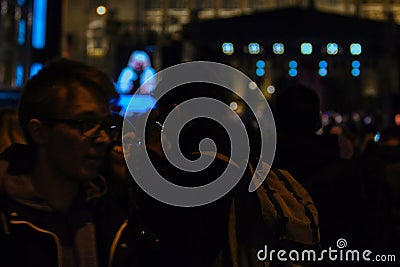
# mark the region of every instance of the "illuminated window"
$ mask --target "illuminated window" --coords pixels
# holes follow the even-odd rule
[[[30,72],[30,77],[34,76],[35,75],[42,69],[43,65],[44,64],[38,63],[34,63],[31,65]]]
[[[361,44],[357,43],[352,43],[350,46],[350,53],[353,55],[360,55],[362,52],[362,48]]]
[[[305,55],[309,55],[312,54],[313,48],[311,43],[302,43],[301,46],[301,53]]]
[[[327,54],[331,55],[335,55],[338,54],[339,48],[337,44],[335,43],[328,43],[326,47],[327,51]]]
[[[284,44],[280,43],[274,43],[273,46],[273,53],[278,54],[280,55],[284,53]]]
[[[234,53],[234,45],[231,43],[223,43],[222,46],[222,50],[224,54],[231,55]]]
[[[24,45],[25,43],[26,27],[26,21],[22,19],[20,19],[18,25],[18,35],[17,40],[19,45]]]
[[[35,0],[34,3],[33,8],[32,29],[32,46],[37,49],[41,49],[44,48],[46,39],[46,20],[47,4],[47,0]]]
[[[19,87],[23,85],[24,69],[23,65],[19,64],[18,66],[17,64],[16,70],[15,83],[17,87]]]

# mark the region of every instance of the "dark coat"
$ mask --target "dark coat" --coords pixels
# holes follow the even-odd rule
[[[89,262],[88,266],[139,266],[158,266],[157,257],[159,240],[142,225],[139,218],[123,209],[107,194],[105,180],[100,176],[82,191],[87,194],[71,208],[70,212],[64,213],[54,210],[43,200],[37,199],[29,191],[29,178],[28,171],[31,164],[28,147],[18,146],[10,149],[1,155],[0,162],[0,266],[63,266],[63,261],[75,266],[81,266],[83,262]],[[68,256],[78,249],[83,256],[70,260]],[[11,191],[9,184],[17,184],[12,188],[28,188],[25,193],[18,190]],[[10,195],[10,192],[19,192],[15,195]],[[18,187],[18,183],[22,183],[24,187]],[[81,259],[94,256],[94,259]]]

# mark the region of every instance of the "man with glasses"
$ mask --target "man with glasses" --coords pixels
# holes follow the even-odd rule
[[[147,252],[136,241],[144,238],[137,227],[128,227],[127,215],[108,197],[106,180],[99,173],[109,145],[121,130],[115,123],[110,111],[109,100],[117,96],[113,83],[106,74],[97,69],[75,61],[61,59],[49,64],[29,80],[23,89],[19,107],[19,119],[28,145],[12,145],[0,156],[0,266],[150,266],[149,261],[144,264],[140,256],[145,257]],[[149,240],[155,243],[159,240]]]

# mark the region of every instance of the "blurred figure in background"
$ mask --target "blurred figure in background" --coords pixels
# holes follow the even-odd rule
[[[323,247],[331,246],[340,238],[348,238],[354,243],[362,243],[363,234],[364,236],[362,218],[364,208],[363,201],[364,193],[362,185],[355,174],[355,167],[351,161],[340,157],[338,136],[331,134],[318,135],[317,132],[322,126],[319,96],[315,90],[301,84],[297,84],[282,90],[277,94],[274,109],[277,132],[277,147],[273,167],[288,170],[305,188],[311,196],[319,212],[319,221],[321,236],[321,243]]]
[[[129,59],[128,64],[121,72],[118,78],[117,83],[117,89],[120,94],[136,94],[134,93],[151,95],[155,89],[156,83],[155,75],[156,73],[155,69],[151,65],[150,56],[146,52],[139,50],[135,50],[131,55]]]
[[[16,109],[10,108],[2,108],[0,111],[0,153],[2,152],[13,143],[26,144],[25,139],[22,130],[19,125],[18,118],[18,114]]]
[[[380,249],[386,253],[390,251],[394,252],[400,245],[400,179],[400,127],[396,126],[389,126],[380,130],[374,141],[369,142],[366,149],[357,161],[358,165],[358,173],[363,179],[368,197],[366,204],[369,208],[367,214],[372,226],[370,230],[373,233],[372,240],[377,246]]]

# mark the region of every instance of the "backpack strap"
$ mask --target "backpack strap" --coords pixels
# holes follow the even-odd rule
[[[313,242],[315,243],[319,243],[319,229],[313,214],[307,204],[305,204],[302,198],[297,192],[292,185],[285,175],[278,169],[274,169],[274,171],[277,175],[280,181],[282,181],[287,189],[291,192],[298,202],[301,203],[304,208],[306,216],[309,218],[310,222],[310,226],[313,232]]]

